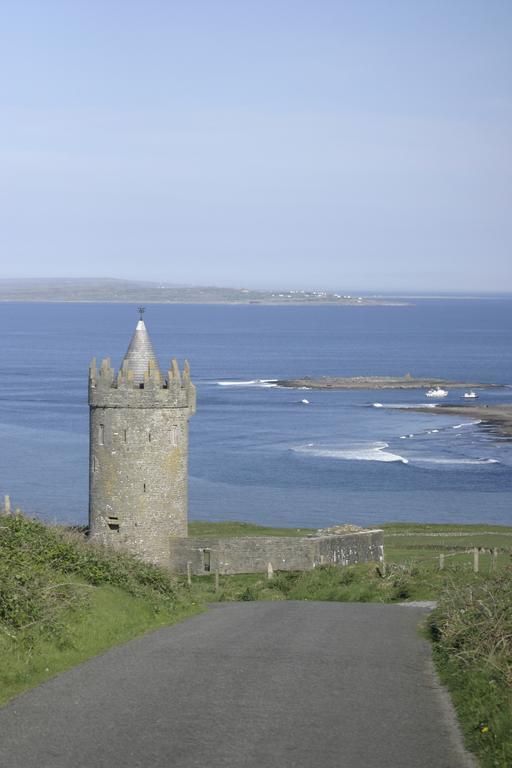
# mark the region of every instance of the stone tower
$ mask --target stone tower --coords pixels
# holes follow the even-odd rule
[[[166,377],[162,376],[141,312],[141,316],[117,376],[108,358],[103,360],[99,371],[93,359],[89,374],[90,436],[90,471],[89,526],[91,540],[131,552],[142,559],[165,566],[169,564],[169,537],[187,537],[188,456],[188,419],[195,411],[195,388],[191,381],[187,361],[181,374],[174,358]]]

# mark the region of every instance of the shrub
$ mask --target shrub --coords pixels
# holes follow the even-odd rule
[[[512,568],[508,568],[483,582],[467,586],[451,585],[442,596],[437,610],[431,615],[430,630],[432,637],[441,649],[464,666],[488,666],[508,687],[512,688]]]
[[[66,612],[87,609],[87,586],[106,584],[122,588],[132,595],[144,597],[155,610],[172,607],[177,599],[177,588],[170,576],[164,569],[140,562],[131,555],[114,552],[92,544],[79,532],[55,526],[49,526],[21,515],[0,517],[0,627],[10,638],[44,633],[64,641],[66,634],[63,617]]]
[[[447,586],[435,611],[431,614],[429,627],[434,646],[434,653],[442,679],[450,689],[463,724],[468,744],[479,754],[483,766],[505,768],[512,765],[512,732],[510,726],[512,719],[512,569],[508,569],[483,581],[464,585],[453,583]]]
[[[257,592],[253,587],[249,586],[240,594],[240,600],[243,601],[253,601],[257,599]]]

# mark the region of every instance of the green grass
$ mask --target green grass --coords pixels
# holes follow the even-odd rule
[[[171,624],[202,609],[188,592],[164,570],[141,563],[131,556],[104,550],[85,541],[82,534],[49,526],[22,516],[8,517],[0,517],[0,704],[28,688],[115,645],[155,628]]]
[[[189,535],[193,537],[216,537],[229,538],[249,536],[306,536],[315,532],[315,529],[305,528],[278,528],[234,521],[232,522],[219,522],[193,521],[189,523]]]
[[[512,764],[512,568],[508,567],[477,584],[456,585],[442,594],[438,607],[430,617],[429,627],[434,647],[434,655],[441,678],[450,689],[468,746],[477,753],[485,768],[509,768]]]
[[[510,555],[512,551],[512,528],[503,526],[473,525],[462,525],[404,524],[384,524],[385,549],[387,560],[392,562],[417,561],[427,562],[442,553],[461,552],[474,547],[480,547],[485,549],[500,548],[499,561],[503,563],[510,560]],[[487,555],[482,555],[482,568],[491,562]]]
[[[434,657],[440,678],[449,689],[461,726],[467,747],[478,756],[480,764],[486,768],[510,768],[512,764],[512,741],[511,734],[512,712],[512,696],[509,688],[496,681],[494,669],[486,663],[481,667],[463,667],[447,653],[434,647]]]
[[[195,601],[202,603],[245,599],[266,600],[282,599],[357,602],[398,602],[420,600],[436,600],[447,589],[456,585],[479,585],[487,580],[488,573],[473,574],[472,562],[451,562],[441,572],[436,564],[388,563],[385,572],[374,563],[342,567],[328,565],[304,572],[276,572],[270,581],[265,574],[219,575],[219,590],[215,592],[215,578],[213,574],[193,577],[190,592]],[[182,584],[185,588],[185,580],[181,577]]]
[[[491,525],[482,523],[477,524],[435,523],[425,523],[393,522],[384,524],[378,527],[383,529],[388,534],[400,533],[411,534],[417,533],[421,534],[430,533],[436,534],[443,533],[467,533],[471,534],[476,533],[487,533],[491,531],[507,536],[512,536],[512,526]]]
[[[190,595],[198,603],[246,600],[314,600],[337,601],[384,601],[393,600],[393,582],[379,578],[373,563],[369,565],[350,566],[342,569],[335,566],[325,566],[308,572],[276,572],[271,580],[261,574],[242,574],[219,577],[219,590],[215,592],[215,579],[213,575],[193,577]]]

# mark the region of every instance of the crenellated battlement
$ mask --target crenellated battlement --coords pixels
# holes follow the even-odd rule
[[[143,408],[147,407],[172,408],[188,408],[191,414],[195,413],[196,403],[196,392],[190,378],[190,366],[186,360],[181,373],[176,357],[172,359],[166,376],[163,377],[157,365],[151,358],[141,381],[137,381],[126,358],[117,374],[111,363],[110,358],[105,358],[97,369],[96,358],[92,360],[89,370],[89,405],[101,407],[128,407]]]

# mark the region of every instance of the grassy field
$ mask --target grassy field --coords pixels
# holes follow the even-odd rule
[[[281,528],[244,523],[235,521],[231,522],[217,522],[193,521],[189,523],[189,535],[195,537],[215,537],[230,538],[248,536],[305,536],[315,532],[314,529],[304,528]]]
[[[512,767],[512,528],[485,526],[394,524],[384,526],[386,567],[372,563],[346,567],[324,566],[308,572],[276,572],[270,581],[265,574],[220,575],[217,589],[215,574],[193,577],[191,586],[184,577],[172,577],[164,570],[143,564],[128,555],[118,554],[91,545],[80,532],[45,525],[24,516],[0,517],[0,703],[28,688],[111,647],[150,630],[173,623],[204,609],[209,602],[240,600],[310,600],[384,602],[437,599],[439,606],[431,615],[428,631],[439,671],[451,691],[460,716],[466,740],[487,768]],[[311,529],[277,529],[235,522],[223,523],[193,522],[189,531],[194,536],[307,535]],[[500,550],[495,561],[488,552],[480,552],[478,574],[473,571],[473,547]],[[440,569],[439,555],[444,555],[444,567]]]

